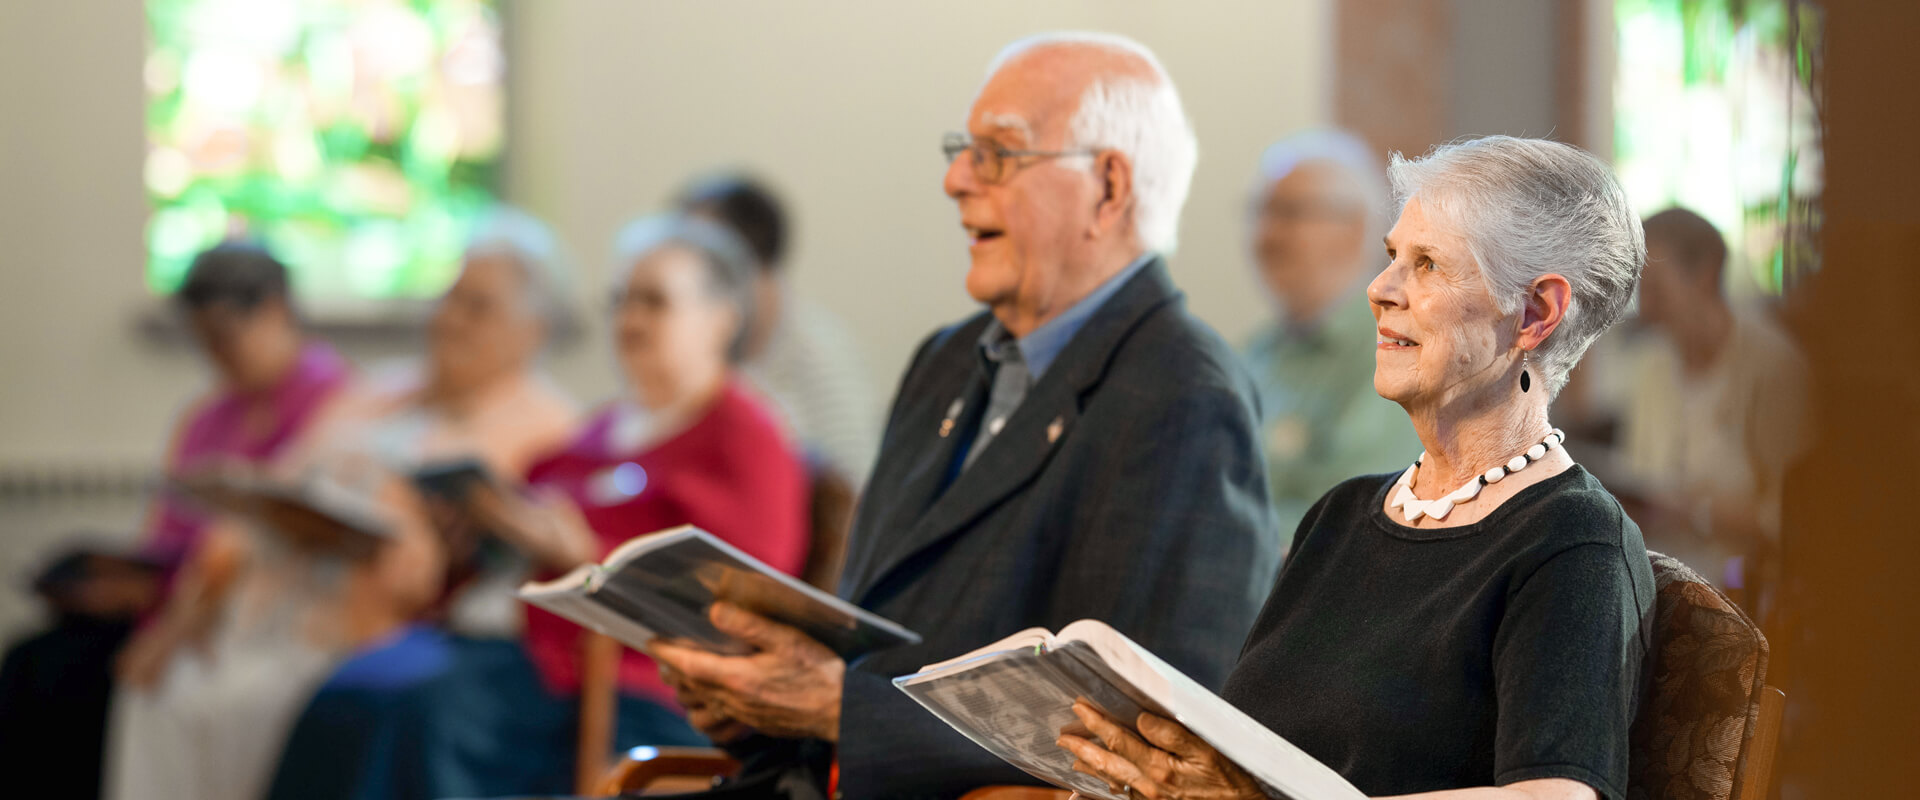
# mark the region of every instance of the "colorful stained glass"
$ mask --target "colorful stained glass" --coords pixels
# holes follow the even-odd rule
[[[1673,205],[1688,207],[1712,221],[1726,236],[1731,253],[1729,289],[1738,294],[1779,294],[1816,268],[1813,235],[1818,229],[1823,164],[1818,110],[1819,12],[1808,0],[1616,0],[1615,9],[1619,45],[1615,105],[1616,167],[1637,208],[1647,215]]]
[[[289,264],[306,307],[345,314],[436,294],[452,279],[467,227],[493,203],[504,133],[504,59],[496,0],[148,0],[150,43],[146,65],[148,151],[144,176],[153,211],[147,233],[147,284],[157,294],[172,291],[196,252],[235,234],[260,238]]]

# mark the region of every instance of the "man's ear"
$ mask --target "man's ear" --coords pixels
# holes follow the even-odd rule
[[[1134,201],[1131,160],[1121,151],[1108,149],[1094,155],[1094,176],[1100,183],[1100,194],[1095,209],[1094,226],[1090,232],[1096,235],[1104,231],[1119,230],[1130,223]]]

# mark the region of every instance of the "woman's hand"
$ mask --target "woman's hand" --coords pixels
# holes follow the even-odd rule
[[[1154,800],[1238,800],[1267,797],[1255,781],[1237,766],[1179,723],[1144,711],[1136,722],[1139,736],[1083,701],[1077,701],[1072,710],[1100,741],[1094,741],[1072,734],[1063,734],[1056,742],[1077,757],[1073,769],[1104,780],[1116,791]]]
[[[530,487],[526,493],[496,491],[490,487],[479,487],[468,494],[468,507],[480,523],[497,532],[513,546],[543,565],[556,570],[567,570],[596,559],[599,549],[599,541],[579,509],[565,494],[547,487]]]

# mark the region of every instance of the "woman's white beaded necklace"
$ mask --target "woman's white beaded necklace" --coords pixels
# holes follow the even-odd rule
[[[1456,505],[1470,501],[1478,496],[1483,487],[1499,482],[1510,474],[1519,472],[1534,462],[1544,457],[1549,450],[1559,446],[1564,440],[1564,432],[1555,428],[1539,443],[1533,445],[1520,455],[1515,456],[1504,465],[1494,467],[1471,480],[1456,491],[1435,500],[1421,500],[1414,495],[1411,487],[1420,466],[1427,456],[1424,452],[1416,462],[1405,471],[1396,483],[1396,492],[1389,505],[1401,511],[1407,523],[1412,523],[1424,516],[1439,520],[1444,519]]]

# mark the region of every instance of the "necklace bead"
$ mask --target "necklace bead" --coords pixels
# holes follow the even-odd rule
[[[1388,505],[1400,511],[1408,524],[1415,522],[1423,516],[1441,520],[1448,516],[1454,506],[1475,499],[1484,486],[1497,483],[1512,473],[1518,472],[1544,456],[1548,450],[1558,446],[1564,441],[1564,432],[1554,428],[1542,441],[1531,446],[1502,466],[1497,466],[1474,478],[1453,492],[1431,501],[1419,499],[1413,492],[1411,486],[1427,454],[1423,452],[1420,458],[1404,472],[1396,482],[1394,496]]]

